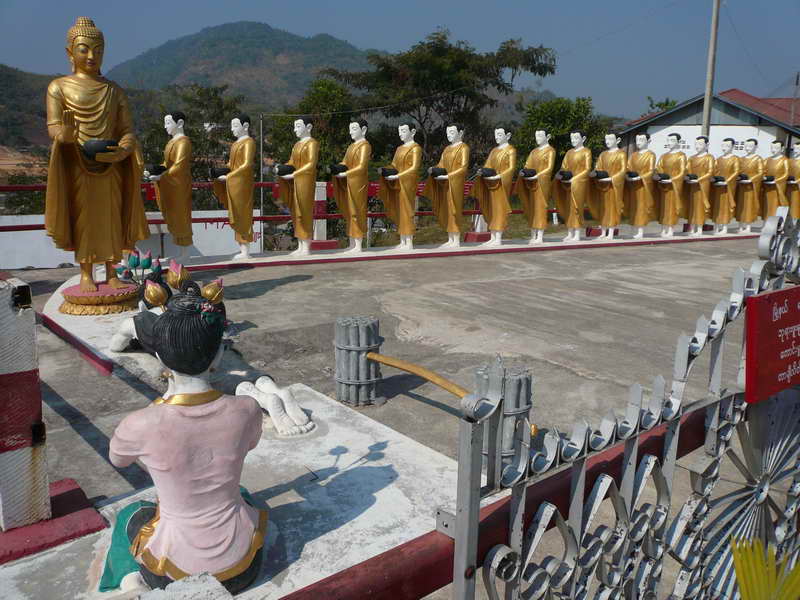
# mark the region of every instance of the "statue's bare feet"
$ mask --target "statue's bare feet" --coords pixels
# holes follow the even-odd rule
[[[289,388],[279,388],[271,378],[267,376],[261,376],[255,383],[256,388],[263,393],[276,395],[281,397],[283,409],[288,416],[297,427],[304,433],[315,428],[315,424],[302,409]]]
[[[120,280],[117,276],[113,275],[107,278],[106,284],[110,287],[116,289],[126,288],[128,284],[126,284]]]
[[[284,407],[284,401],[278,394],[265,392],[249,382],[241,382],[236,389],[236,394],[253,397],[262,408],[267,411],[278,434],[284,436],[295,436],[304,433],[307,429],[299,427],[287,413]]]
[[[98,290],[97,286],[89,275],[81,275],[80,282],[79,286],[81,291],[86,293],[95,292]]]

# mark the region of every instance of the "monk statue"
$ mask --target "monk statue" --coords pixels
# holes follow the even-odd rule
[[[115,467],[124,468],[138,461],[152,477],[158,504],[141,501],[121,511],[114,529],[130,541],[130,553],[138,565],[141,577],[150,588],[163,588],[174,580],[205,572],[212,573],[233,595],[249,586],[257,577],[261,566],[268,512],[256,508],[252,499],[239,485],[245,457],[259,442],[262,432],[262,411],[253,397],[227,395],[210,387],[209,375],[221,362],[223,351],[224,310],[221,305],[221,293],[206,294],[191,282],[168,300],[163,314],[150,320],[149,342],[158,359],[168,371],[167,391],[149,405],[126,416],[115,430],[109,446],[109,459]]]
[[[516,149],[509,143],[511,132],[502,127],[494,129],[495,140],[497,144],[491,151],[483,167],[479,171],[475,181],[474,194],[480,205],[480,209],[487,223],[490,234],[490,239],[481,245],[485,246],[500,246],[502,242],[502,235],[508,224],[508,216],[511,211],[510,199],[513,189],[513,177],[516,170]]]
[[[714,172],[715,163],[714,158],[708,151],[708,136],[698,136],[695,141],[696,154],[689,158],[687,168],[688,173],[684,177],[687,186],[688,218],[689,222],[692,227],[691,237],[702,237],[703,227],[710,214],[711,208],[711,183]]]
[[[294,120],[294,133],[299,140],[293,147],[289,161],[276,167],[281,198],[288,207],[292,216],[294,228],[294,234],[298,241],[298,248],[289,255],[310,255],[310,247],[313,236],[313,219],[316,185],[317,166],[319,153],[319,142],[311,137],[313,122],[308,116]]]
[[[685,177],[687,170],[687,159],[685,154],[679,150],[681,135],[677,133],[672,133],[667,136],[669,151],[661,156],[658,160],[653,178],[659,183],[660,201],[658,220],[662,226],[661,237],[674,237],[674,228],[683,210]]]
[[[615,230],[620,222],[624,207],[624,190],[625,186],[627,157],[625,152],[619,148],[620,138],[616,133],[610,133],[605,136],[606,150],[599,155],[594,170],[589,174],[593,183],[590,198],[590,207],[594,206],[593,214],[600,223],[602,232],[598,239],[613,240]]]
[[[787,194],[790,204],[790,215],[796,219],[800,218],[800,140],[793,142],[793,156],[789,163],[789,177],[787,181]]]
[[[362,249],[363,238],[367,231],[368,181],[368,168],[372,151],[371,146],[365,137],[367,132],[368,126],[364,119],[349,123],[349,132],[353,143],[347,148],[344,158],[340,164],[332,166],[334,196],[340,210],[344,217],[349,243],[347,253],[359,253]]]
[[[150,181],[155,183],[156,199],[174,243],[180,248],[178,260],[182,262],[188,257],[188,250],[192,243],[192,175],[191,171],[192,155],[192,144],[184,132],[186,117],[183,112],[174,111],[164,117],[164,126],[167,134],[171,137],[164,150],[164,161],[157,171],[152,173],[145,171],[145,175]]]
[[[780,140],[775,140],[770,144],[771,156],[766,160],[765,164],[762,191],[762,205],[761,216],[765,220],[775,215],[779,206],[789,206],[786,190],[789,173],[789,159],[785,156],[784,147],[784,142]]]
[[[384,205],[388,218],[396,224],[400,238],[400,243],[397,249],[405,251],[413,249],[413,235],[415,231],[415,224],[414,220],[416,207],[417,187],[421,163],[422,147],[413,140],[417,130],[408,123],[402,123],[398,128],[398,133],[403,144],[396,149],[391,165],[387,168],[381,169],[380,185],[378,194]]]
[[[642,239],[644,235],[644,229],[655,216],[657,204],[657,192],[653,177],[655,171],[656,159],[655,154],[649,149],[650,135],[646,133],[641,133],[636,135],[635,141],[637,149],[628,160],[628,169],[626,175],[627,184],[625,194],[625,210],[630,224],[635,231],[632,239]]]
[[[548,205],[550,200],[552,177],[555,163],[556,151],[549,143],[550,135],[544,130],[535,130],[535,139],[537,146],[529,154],[516,182],[515,191],[520,199],[527,224],[531,231],[530,245],[543,244],[543,234],[548,222]]]
[[[105,263],[106,289],[110,295],[129,286],[118,279],[113,265],[122,259],[123,250],[132,250],[137,242],[150,237],[139,186],[143,167],[126,95],[118,85],[102,76],[101,71],[104,49],[104,36],[90,18],[78,17],[66,36],[66,52],[72,67],[72,74],[53,80],[48,86],[46,100],[48,134],[52,140],[46,196],[45,227],[57,248],[74,252],[76,261],[80,266],[80,292],[86,294],[99,292],[94,277],[94,263]]]
[[[736,191],[741,169],[739,157],[733,154],[735,143],[734,138],[725,138],[721,143],[722,155],[715,160],[713,182],[711,193],[712,201],[712,219],[715,225],[715,235],[724,235],[728,233],[728,226],[735,213],[736,203]]]
[[[745,156],[741,158],[740,163],[741,171],[737,185],[736,208],[736,218],[740,225],[739,233],[746,234],[750,233],[752,224],[759,215],[762,182],[764,177],[764,159],[755,153],[758,143],[757,139],[751,138],[744,143]]]
[[[231,119],[231,131],[236,141],[232,144],[225,174],[219,175],[213,183],[214,193],[228,212],[230,224],[235,233],[235,240],[241,251],[232,259],[250,259],[249,245],[254,239],[253,231],[254,167],[256,148],[255,140],[249,135],[251,121],[249,116],[243,114]]]
[[[584,209],[588,202],[589,188],[588,175],[592,168],[592,155],[590,150],[584,146],[586,139],[585,133],[581,131],[574,131],[569,134],[572,147],[564,156],[560,169],[555,177],[555,197],[556,207],[561,218],[566,224],[568,232],[562,241],[569,242],[575,242],[580,241],[580,231],[584,223]]]
[[[439,161],[436,166],[428,169],[428,175],[423,194],[431,200],[433,210],[440,225],[448,233],[448,241],[440,247],[445,248],[460,248],[464,193],[464,184],[469,161],[470,149],[468,145],[463,142],[464,127],[457,124],[451,124],[446,129],[446,134],[449,144],[444,150]]]

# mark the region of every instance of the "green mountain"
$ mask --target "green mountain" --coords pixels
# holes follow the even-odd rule
[[[0,135],[0,144],[17,148],[47,145],[49,140],[46,128],[46,117],[45,96],[48,83],[57,76],[33,74],[0,64]]]
[[[319,69],[330,66],[348,69],[368,69],[369,65],[366,59],[367,53],[346,42],[325,34],[306,38],[256,22],[236,22],[203,29],[198,33],[175,39],[116,66],[105,75],[126,88],[157,89],[173,84],[229,85],[229,92],[245,95],[245,106],[265,109],[278,108],[295,103],[301,97]]]

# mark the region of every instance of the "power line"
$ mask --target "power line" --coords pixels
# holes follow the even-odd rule
[[[743,38],[740,34],[730,13],[727,3],[726,2],[723,6],[725,10],[725,14],[740,44],[751,63],[752,66],[762,79],[765,84],[769,87],[770,83],[760,68],[750,52],[748,47]]]

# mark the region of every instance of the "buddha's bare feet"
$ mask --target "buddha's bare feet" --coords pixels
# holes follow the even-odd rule
[[[97,286],[92,279],[91,276],[86,275],[82,275],[81,277],[79,286],[81,291],[86,293],[95,292],[98,290]]]
[[[303,411],[290,389],[286,388],[279,388],[269,376],[261,376],[255,383],[256,388],[263,393],[276,395],[280,397],[282,401],[282,408],[295,425],[299,428],[302,434],[315,428],[315,423],[309,419],[308,415]]]
[[[119,289],[127,287],[127,284],[121,281],[116,275],[107,278],[106,284],[110,287],[115,289]]]

